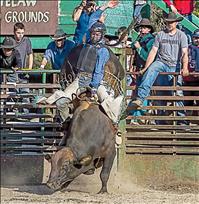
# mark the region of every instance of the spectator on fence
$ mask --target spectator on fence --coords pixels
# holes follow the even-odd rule
[[[76,45],[78,45],[89,41],[89,29],[95,22],[99,21],[103,23],[104,19],[103,12],[108,8],[115,8],[118,4],[120,2],[113,0],[111,0],[106,4],[100,7],[98,7],[96,6],[96,2],[93,0],[82,0],[81,4],[77,7],[75,9],[73,13],[73,20],[78,23],[75,31],[75,34],[73,40],[75,41]]]
[[[182,17],[177,17],[174,12],[168,14],[167,18],[165,20],[167,26],[165,30],[161,31],[156,35],[154,44],[150,52],[148,57],[144,69],[140,70],[140,74],[144,74],[141,83],[138,88],[137,96],[136,100],[132,101],[132,105],[136,107],[141,107],[144,101],[150,94],[151,88],[155,81],[158,76],[158,78],[158,82],[157,85],[170,85],[172,81],[173,77],[172,75],[163,75],[157,76],[159,75],[160,72],[173,72],[180,71],[182,75],[179,76],[177,84],[181,86],[182,82],[182,76],[188,76],[189,75],[188,66],[188,44],[186,35],[176,27],[178,22],[182,20]],[[184,116],[185,112],[179,110],[178,115]],[[183,102],[178,100],[177,105],[179,106],[183,106]],[[182,96],[183,92],[177,92],[177,94]],[[164,104],[166,102],[162,101],[160,103]],[[182,63],[182,67],[180,67],[180,63]]]
[[[192,36],[192,45],[189,46],[189,69],[190,73],[194,73],[195,72],[199,74],[199,29],[196,29]],[[184,77],[184,86],[199,86],[199,75],[189,75],[191,76]],[[186,91],[183,93],[187,96],[199,96],[199,91]],[[194,105],[194,99],[189,101],[185,101],[185,105],[187,106],[191,106]],[[197,107],[199,107],[199,100],[196,100],[195,102]],[[196,114],[199,115],[199,112]]]
[[[20,55],[22,62],[22,68],[25,68],[32,69],[33,65],[33,52],[31,42],[29,38],[25,36],[25,27],[23,23],[22,23],[19,22],[14,25],[14,38],[15,40],[18,45],[16,48],[20,54]],[[28,84],[29,82],[29,75],[27,74],[19,74],[18,77],[19,83]],[[27,94],[30,92],[29,88],[20,88],[18,93]],[[26,103],[30,103],[30,99],[28,98],[23,98],[23,102]],[[24,112],[27,113],[29,112],[28,109],[23,109]],[[27,57],[28,59],[28,64],[27,61]]]
[[[58,28],[55,32],[54,36],[51,36],[51,37],[53,41],[49,43],[45,52],[43,60],[42,60],[40,68],[43,69],[44,69],[48,62],[51,62],[52,68],[55,70],[60,70],[64,62],[64,60],[68,55],[72,49],[73,48],[75,47],[75,43],[73,41],[66,39],[67,35],[62,29]]]
[[[154,41],[154,35],[152,34],[154,31],[154,29],[149,19],[147,19],[143,18],[140,23],[137,27],[138,30],[139,28],[139,33],[140,33],[136,41],[132,43],[132,48],[135,54],[131,57],[134,57],[134,62],[132,66],[131,71],[135,71],[138,72],[142,70],[145,66],[146,61],[150,51],[151,51]],[[135,110],[131,111],[131,115],[135,116],[139,116],[143,115],[146,111],[144,110]],[[137,75],[136,78],[136,88],[137,86],[138,88],[141,83],[142,79],[142,75]],[[143,123],[144,121],[134,119],[136,120],[131,120],[131,123],[136,124]],[[144,100],[143,102],[143,106],[147,106],[148,104],[148,100]]]
[[[18,80],[18,78],[15,72],[17,69],[22,67],[22,62],[19,51],[16,49],[17,45],[17,44],[13,38],[11,37],[5,37],[5,39],[3,41],[1,46],[0,47],[0,68],[2,68],[7,70],[11,70],[14,72],[7,75],[6,81],[9,82],[16,84],[16,83]],[[3,82],[3,78],[1,73],[1,83]]]

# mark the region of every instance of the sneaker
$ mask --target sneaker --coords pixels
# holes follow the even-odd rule
[[[136,100],[135,100],[131,102],[131,106],[132,106],[137,108],[142,106],[142,101],[138,99]]]

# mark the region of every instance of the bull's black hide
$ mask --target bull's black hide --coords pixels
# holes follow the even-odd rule
[[[82,173],[86,173],[95,168],[102,165],[100,177],[102,183],[102,187],[100,193],[107,192],[107,184],[115,155],[115,139],[114,130],[111,123],[109,119],[105,114],[101,112],[98,105],[92,105],[88,106],[87,102],[84,102],[77,108],[73,116],[68,132],[68,137],[66,146],[57,151],[52,157],[48,157],[48,160],[51,161],[51,171],[49,179],[47,183],[48,186],[56,190],[65,187],[74,179]]]

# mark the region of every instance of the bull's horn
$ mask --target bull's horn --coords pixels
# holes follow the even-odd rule
[[[91,162],[92,160],[92,156],[90,155],[86,155],[88,156],[83,157],[80,161],[79,163],[84,166],[88,166]]]

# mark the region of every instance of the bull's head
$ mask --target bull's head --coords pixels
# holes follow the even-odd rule
[[[91,163],[92,158],[91,156],[87,156],[78,161],[77,160],[74,154],[70,148],[66,147],[64,147],[52,155],[46,155],[45,158],[46,159],[50,162],[51,162],[51,170],[50,174],[49,179],[47,182],[47,185],[54,190],[58,190],[68,186],[74,179],[75,178],[85,171],[86,171],[87,168],[83,168],[87,166]]]

